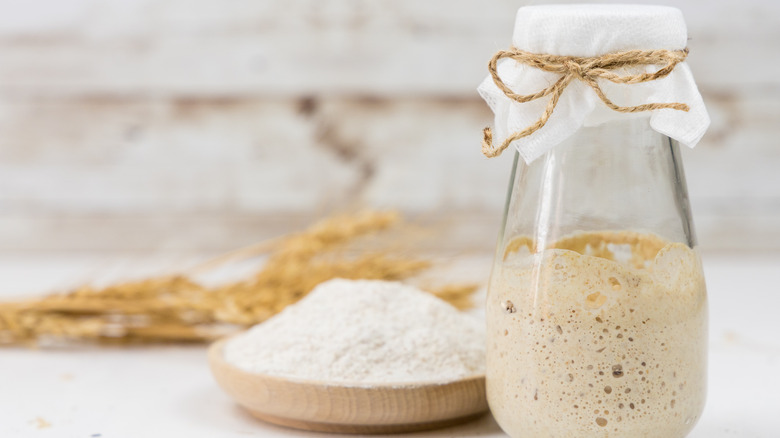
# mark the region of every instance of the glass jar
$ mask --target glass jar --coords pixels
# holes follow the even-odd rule
[[[684,175],[677,142],[650,129],[647,117],[629,117],[595,127],[585,127],[529,165],[515,157],[503,224],[489,286],[486,309],[488,322],[487,393],[491,410],[502,429],[513,437],[546,438],[631,437],[684,438],[702,413],[706,392],[707,302],[705,285],[692,224]]]

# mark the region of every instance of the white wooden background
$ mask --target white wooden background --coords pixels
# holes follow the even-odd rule
[[[451,232],[450,247],[491,250],[497,232],[511,158],[485,160],[479,153],[481,130],[492,116],[474,92],[494,51],[509,45],[514,14],[523,1],[415,0],[21,0],[0,2],[0,252],[59,251],[215,251],[240,246],[299,226],[314,216],[360,204],[396,208],[433,220],[445,219]],[[701,242],[704,248],[780,250],[780,0],[670,0],[663,2],[683,9],[690,30],[690,63],[713,118],[713,126],[698,148],[685,154],[690,191]]]

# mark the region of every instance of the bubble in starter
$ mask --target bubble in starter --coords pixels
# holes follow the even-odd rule
[[[516,309],[512,301],[508,300],[506,301],[501,303],[501,305],[504,309],[506,313],[515,313]]]
[[[590,294],[586,297],[585,303],[586,307],[593,309],[601,307],[606,301],[607,297],[599,292],[595,292]]]

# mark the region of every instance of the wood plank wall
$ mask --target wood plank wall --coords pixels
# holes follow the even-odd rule
[[[491,114],[475,93],[492,52],[509,45],[515,10],[525,2],[501,0],[39,0],[23,2],[0,2],[0,251],[156,251],[214,251],[239,246],[298,227],[317,215],[358,205],[396,208],[431,221],[445,219],[452,233],[444,247],[490,250],[494,244],[511,159],[485,160],[479,153],[480,129],[491,121]],[[780,250],[780,2],[773,0],[682,0],[661,2],[682,8],[689,26],[690,63],[713,118],[713,127],[696,150],[685,151],[689,188],[703,248],[729,250]]]

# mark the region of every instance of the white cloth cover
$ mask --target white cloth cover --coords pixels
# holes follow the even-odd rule
[[[522,7],[518,10],[513,37],[514,47],[531,53],[591,57],[617,51],[662,49],[683,50],[687,44],[687,30],[681,11],[673,7],[638,5],[554,5]],[[599,78],[599,84],[608,98],[621,107],[650,103],[680,102],[691,106],[688,112],[666,109],[630,114],[616,112],[606,107],[591,88],[581,81],[575,80],[564,91],[555,110],[545,126],[536,132],[513,143],[525,161],[529,163],[572,135],[582,126],[593,126],[624,117],[649,117],[652,129],[693,148],[708,128],[710,120],[688,65],[682,62],[666,78],[637,84],[617,84]],[[525,103],[518,103],[509,99],[495,85],[489,74],[477,90],[494,112],[493,145],[499,145],[511,133],[521,130],[535,122],[543,113],[549,96]],[[518,63],[510,59],[499,61],[497,72],[506,84],[518,94],[531,94],[553,84],[561,76]],[[618,75],[657,71],[661,66],[648,65],[615,70]]]

